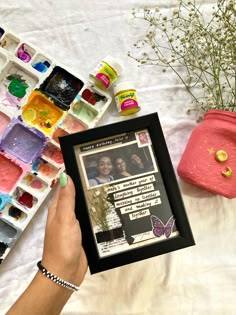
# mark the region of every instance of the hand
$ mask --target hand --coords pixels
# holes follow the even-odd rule
[[[75,187],[70,177],[63,173],[60,178],[60,182],[64,187],[59,187],[48,210],[48,214],[45,235],[43,256],[42,261],[42,265],[55,275],[78,286],[80,285],[84,278],[88,266],[86,256],[81,243],[81,232],[79,223],[76,218],[74,208],[75,210]]]

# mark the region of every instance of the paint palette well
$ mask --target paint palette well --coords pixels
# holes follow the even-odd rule
[[[5,258],[53,187],[64,170],[64,162],[59,143],[59,137],[94,127],[98,122],[111,103],[112,97],[107,93],[96,88],[88,82],[80,75],[74,73],[60,64],[53,58],[5,28],[0,27],[0,264]]]
[[[44,146],[45,140],[44,135],[38,132],[34,131],[16,120],[8,126],[8,130],[4,133],[5,135],[2,140],[0,145],[2,149],[9,153],[13,156],[25,163],[31,163],[40,156]]]
[[[1,173],[0,180],[0,191],[3,193],[9,193],[15,185],[20,178],[23,172],[22,168],[13,161],[4,156],[5,155],[0,154],[0,175]]]
[[[63,111],[58,108],[54,103],[41,93],[37,91],[33,91],[28,102],[23,108],[22,115],[24,121],[33,126],[35,126],[47,134],[52,132],[53,127],[54,127],[63,115]]]

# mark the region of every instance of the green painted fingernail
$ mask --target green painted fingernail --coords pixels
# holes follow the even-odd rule
[[[64,172],[60,174],[60,185],[61,187],[65,187],[67,184],[68,179],[67,181],[67,176]]]

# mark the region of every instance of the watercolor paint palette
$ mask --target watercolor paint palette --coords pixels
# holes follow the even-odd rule
[[[58,137],[92,128],[97,125],[100,119],[111,103],[112,97],[107,93],[98,89],[80,75],[75,74],[46,54],[7,29],[0,27],[0,263],[2,262],[18,239],[58,179],[60,174],[65,169]]]

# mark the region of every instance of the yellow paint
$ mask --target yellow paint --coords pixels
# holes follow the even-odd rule
[[[49,135],[52,131],[52,127],[54,127],[58,121],[64,114],[62,110],[60,109],[51,101],[39,91],[33,91],[30,96],[27,104],[23,107],[22,116],[24,120],[30,125],[39,129],[45,133]]]

